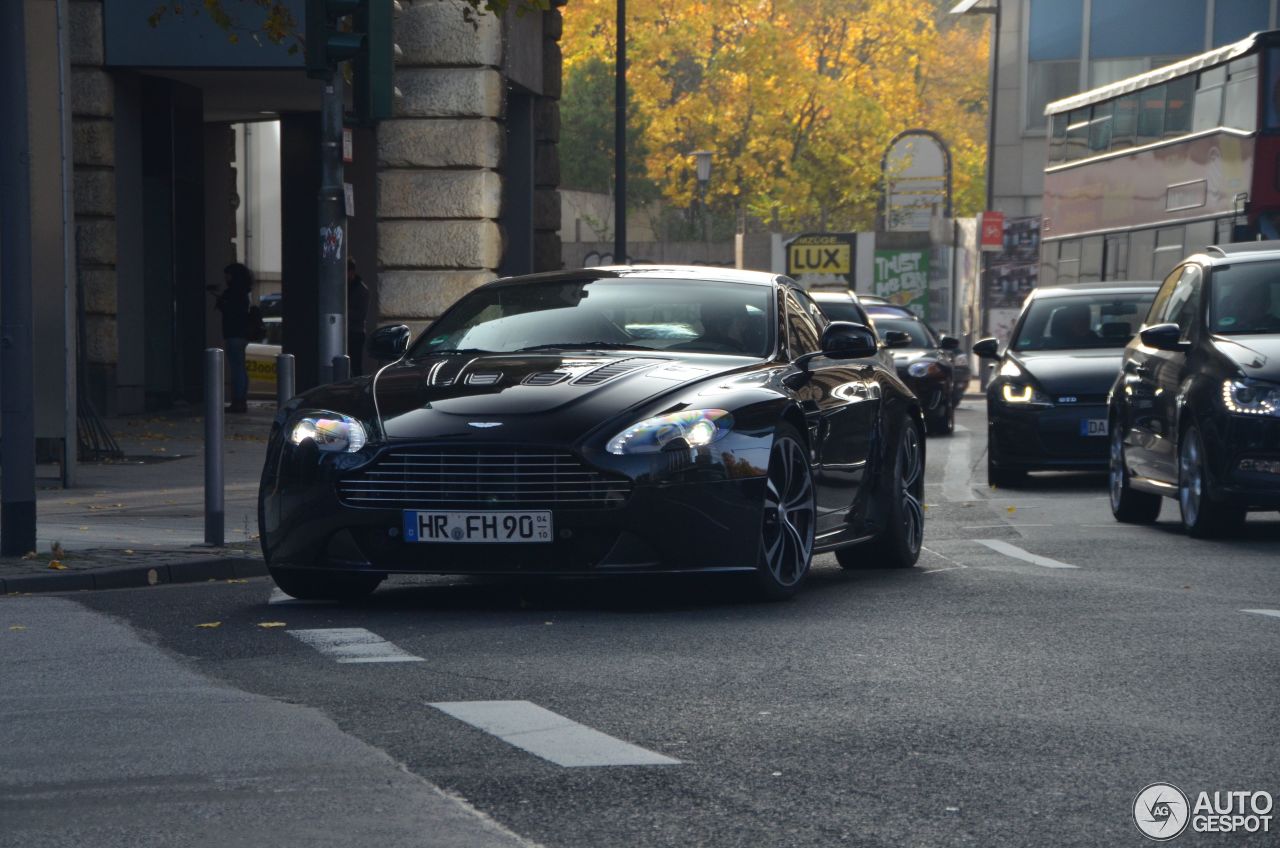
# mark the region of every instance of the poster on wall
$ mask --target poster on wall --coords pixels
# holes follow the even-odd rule
[[[807,233],[796,237],[788,243],[786,253],[786,274],[806,288],[837,286],[853,290],[855,284],[854,277],[856,254],[856,233]]]
[[[874,256],[873,284],[872,293],[885,298],[895,304],[909,307],[919,315],[925,316],[928,306],[929,249],[876,249]]]
[[[1025,299],[1036,286],[1038,281],[1040,254],[1041,220],[1039,216],[1018,218],[1006,218],[1003,223],[1004,231],[1002,249],[990,254],[986,273],[985,298],[987,333],[993,336],[1007,340]]]

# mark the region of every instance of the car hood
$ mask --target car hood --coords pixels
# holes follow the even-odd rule
[[[1010,357],[1044,389],[1052,395],[1105,395],[1110,389],[1121,368],[1123,348],[1110,349],[1069,351],[1027,351],[1011,353]]]
[[[760,364],[740,357],[703,357],[669,356],[657,351],[619,354],[500,354],[472,357],[449,356],[399,362],[380,371],[372,387],[380,427],[389,439],[458,438],[509,441],[554,439],[573,440],[623,411],[697,382]]]
[[[1217,352],[1232,362],[1247,376],[1267,380],[1280,381],[1280,335],[1270,334],[1269,335],[1212,336],[1212,344]]]

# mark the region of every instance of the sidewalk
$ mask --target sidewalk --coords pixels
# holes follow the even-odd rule
[[[266,573],[257,540],[256,497],[268,433],[275,410],[274,402],[250,402],[250,413],[225,416],[225,546],[216,548],[204,545],[204,449],[202,408],[197,405],[182,411],[110,419],[106,425],[125,453],[124,460],[79,464],[75,489],[61,489],[56,465],[37,468],[37,551],[24,558],[0,558],[0,593],[62,591],[254,576]]]

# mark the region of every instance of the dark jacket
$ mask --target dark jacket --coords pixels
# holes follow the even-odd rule
[[[216,306],[222,313],[222,334],[224,338],[248,338],[249,325],[250,293],[249,287],[233,283],[217,297]]]
[[[368,311],[369,290],[360,276],[356,275],[348,281],[347,300],[347,332],[351,335],[364,335]]]

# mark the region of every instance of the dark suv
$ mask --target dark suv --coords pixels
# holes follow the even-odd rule
[[[1165,497],[1178,498],[1183,526],[1193,536],[1223,535],[1239,527],[1249,510],[1280,509],[1280,240],[1209,247],[1181,262],[1163,282],[1140,333],[1125,348],[1122,368],[1109,398],[1111,508],[1117,520],[1134,523],[1154,522]]]

